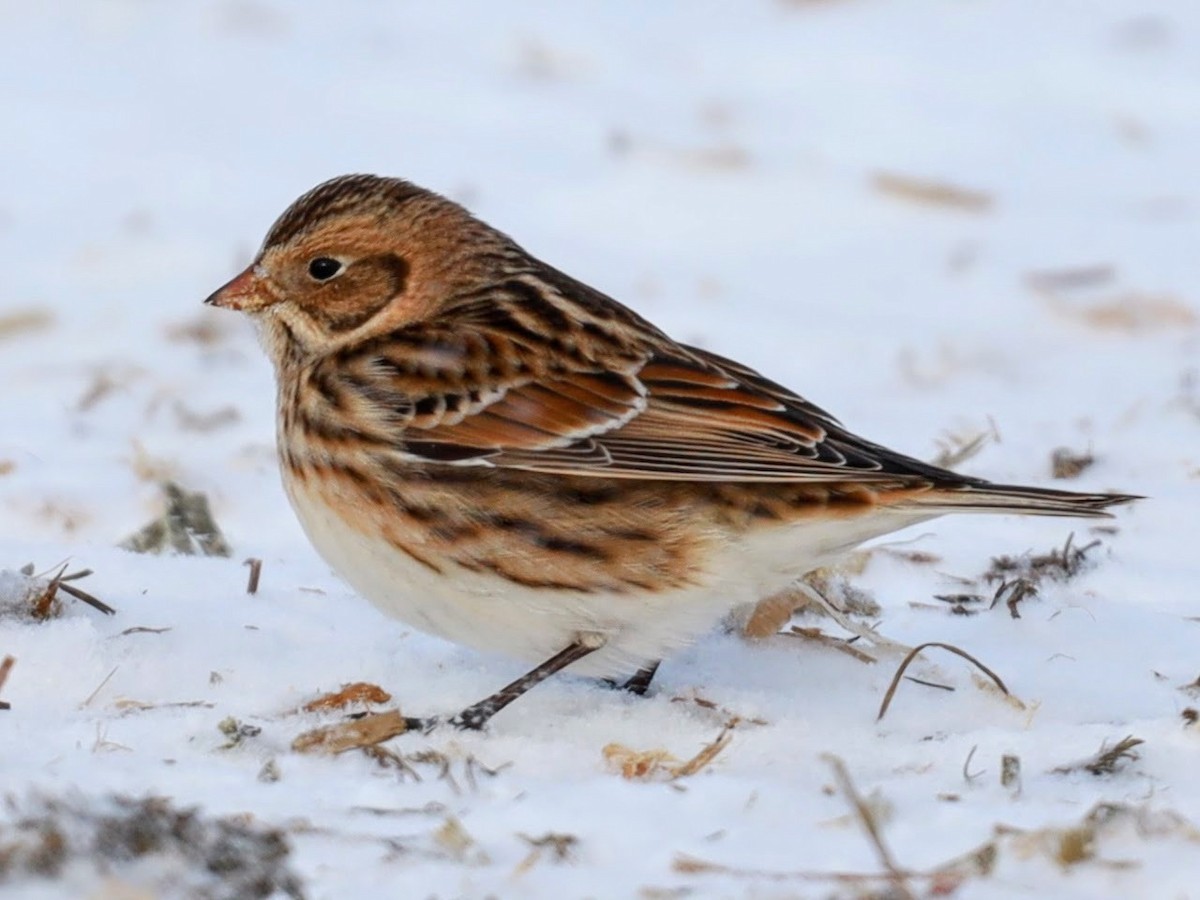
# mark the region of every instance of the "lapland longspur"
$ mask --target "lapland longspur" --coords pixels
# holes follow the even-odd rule
[[[659,660],[695,639],[733,609],[768,596],[869,539],[950,512],[996,512],[1093,517],[1134,497],[994,484],[935,467],[858,437],[822,409],[743,364],[679,343],[618,302],[540,261],[457,204],[403,180],[354,174],[327,181],[300,197],[271,227],[253,263],[206,302],[250,314],[273,364],[278,386],[278,447],[287,494],[314,547],[355,589],[389,615],[452,641],[537,662],[530,674],[448,720],[474,729],[534,684],[567,666],[583,675],[630,677],[629,688],[644,691]]]

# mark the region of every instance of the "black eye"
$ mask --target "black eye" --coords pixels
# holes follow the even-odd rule
[[[343,268],[343,264],[339,261],[335,259],[327,257],[319,257],[311,260],[308,266],[308,272],[311,277],[318,281],[326,281],[332,278],[341,272]]]

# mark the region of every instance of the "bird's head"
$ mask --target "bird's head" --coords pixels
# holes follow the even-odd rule
[[[346,175],[324,182],[297,199],[271,227],[256,258],[245,270],[206,299],[206,304],[245,312],[256,320],[268,352],[278,366],[283,359],[320,357],[354,341],[432,317],[460,283],[469,282],[483,263],[480,248],[507,240],[454,203],[403,180],[369,175]]]

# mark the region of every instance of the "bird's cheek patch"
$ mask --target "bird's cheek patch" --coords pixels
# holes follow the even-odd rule
[[[307,310],[331,331],[340,332],[354,330],[367,322],[405,292],[409,271],[408,263],[398,255],[388,253],[356,260],[343,275],[314,297]]]

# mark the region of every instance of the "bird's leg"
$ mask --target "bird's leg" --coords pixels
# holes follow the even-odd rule
[[[532,670],[486,698],[469,706],[445,721],[456,728],[464,730],[480,730],[488,723],[491,717],[538,684],[561,670],[601,648],[607,642],[603,636],[587,633]],[[423,718],[406,718],[407,729],[428,732],[443,722],[438,717]]]
[[[660,659],[641,668],[623,684],[619,688],[641,697],[645,695],[661,663]]]

